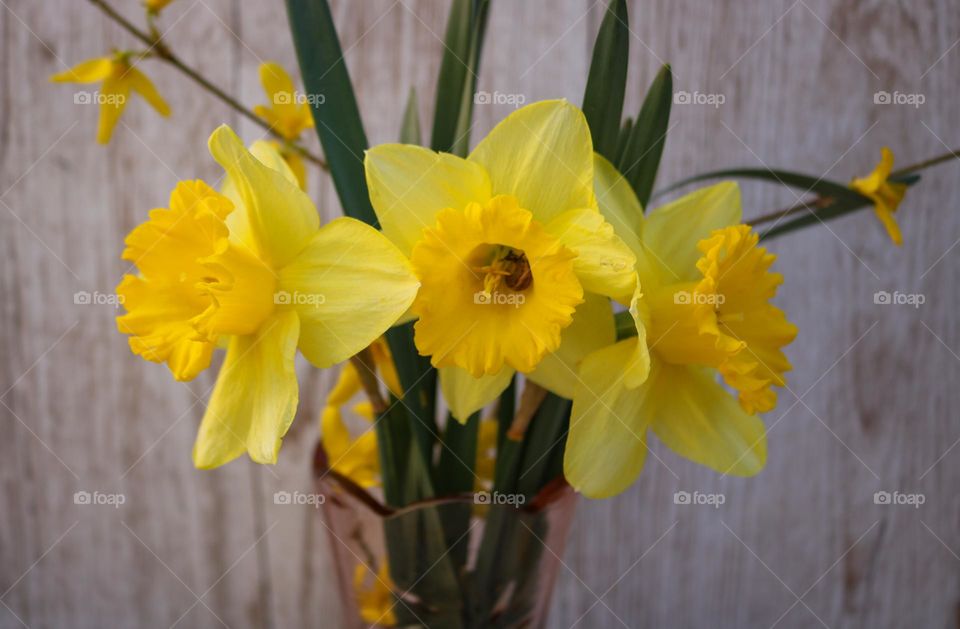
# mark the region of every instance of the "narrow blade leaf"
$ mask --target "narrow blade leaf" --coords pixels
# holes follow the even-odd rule
[[[661,68],[650,87],[633,127],[617,168],[630,182],[641,204],[645,209],[649,201],[663,152],[668,127],[673,95],[672,73],[668,63]]]
[[[627,6],[625,0],[611,0],[608,5],[596,39],[584,96],[582,109],[590,128],[595,151],[615,163],[626,82],[628,63],[629,40]]]
[[[286,0],[287,12],[305,88],[309,94],[324,96],[310,99],[315,126],[330,168],[331,175],[345,214],[378,227],[376,216],[370,202],[364,174],[363,155],[368,146],[355,96],[327,0]]]

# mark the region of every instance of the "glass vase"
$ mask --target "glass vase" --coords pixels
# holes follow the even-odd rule
[[[560,478],[550,483],[533,498],[484,492],[427,500],[395,510],[384,505],[375,490],[367,491],[324,465],[326,458],[319,446],[315,464],[316,484],[324,500],[321,512],[329,537],[344,617],[341,627],[428,627],[432,629],[531,628],[543,627],[576,503],[576,493]]]

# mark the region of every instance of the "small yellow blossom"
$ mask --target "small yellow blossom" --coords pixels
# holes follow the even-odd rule
[[[155,14],[157,14],[174,0],[143,0],[143,3],[147,10]]]
[[[100,91],[90,96],[91,102],[100,102],[100,115],[96,139],[98,143],[106,144],[110,141],[114,128],[125,108],[131,92],[139,93],[155,110],[165,117],[170,115],[170,108],[148,77],[130,63],[129,54],[118,53],[110,57],[95,58],[83,62],[64,72],[49,77],[51,81],[83,84],[101,82]]]
[[[380,465],[375,432],[371,426],[356,438],[352,437],[343,417],[342,408],[352,400],[363,390],[356,365],[349,361],[344,366],[336,383],[327,398],[321,417],[321,440],[331,468],[365,488],[380,486]],[[394,396],[399,396],[401,391],[397,374],[386,341],[379,339],[369,347],[380,377]],[[372,423],[375,419],[369,400],[354,405],[352,411]]]
[[[784,373],[792,367],[781,349],[795,338],[797,330],[771,302],[783,277],[769,270],[776,257],[758,245],[758,235],[741,222],[740,191],[735,183],[724,182],[694,192],[644,215],[632,190],[610,163],[597,155],[597,193],[603,213],[637,255],[638,288],[630,307],[638,334],[590,353],[580,361],[564,464],[565,474],[572,486],[589,497],[606,497],[625,490],[641,471],[647,451],[648,429],[676,453],[724,474],[743,476],[756,474],[766,463],[766,430],[756,413],[771,410],[777,402],[773,387],[785,385]],[[737,394],[735,398],[717,381],[721,379]]]
[[[289,74],[276,62],[267,62],[260,65],[259,72],[262,85],[269,100],[269,105],[257,105],[253,111],[269,124],[272,129],[287,140],[296,140],[305,129],[313,128],[314,124],[309,104],[301,99]]]
[[[389,573],[389,566],[384,559],[376,573],[362,562],[355,567],[353,584],[360,615],[364,623],[368,623],[372,626],[392,626],[396,624],[397,620],[393,609],[396,603],[396,598],[393,591],[394,585]]]
[[[195,442],[194,464],[209,469],[226,463],[246,452],[257,463],[275,463],[281,442],[295,415],[299,397],[294,361],[297,348],[317,367],[327,367],[347,359],[381,335],[408,309],[419,285],[406,258],[375,229],[355,219],[341,218],[320,227],[318,212],[308,197],[296,185],[288,168],[274,169],[266,164],[283,162],[265,142],[254,145],[262,160],[246,149],[232,130],[223,125],[210,136],[209,149],[224,170],[235,201],[200,181],[179,183],[171,195],[170,207],[152,210],[147,221],[128,234],[123,258],[137,265],[140,275],[125,275],[117,289],[128,313],[117,318],[118,329],[129,336],[130,349],[147,360],[166,363],[178,380],[190,380],[209,365],[214,348],[226,345],[226,354]]]
[[[907,188],[907,184],[889,181],[894,162],[894,155],[888,147],[882,147],[881,152],[881,160],[873,171],[865,177],[853,179],[850,188],[873,200],[875,213],[884,226],[893,243],[898,246],[902,245],[902,234],[894,215],[905,195]]]
[[[633,290],[635,257],[599,212],[593,189],[592,141],[586,119],[577,107],[560,100],[539,102],[520,109],[499,123],[466,159],[412,145],[384,144],[366,151],[365,168],[371,201],[385,234],[410,257],[422,286],[414,305],[416,346],[439,370],[442,391],[455,417],[462,421],[501,393],[517,370],[538,381],[538,366],[564,343],[578,341],[566,332],[595,295],[627,298]],[[610,307],[597,323],[582,329],[603,328],[613,333]]]

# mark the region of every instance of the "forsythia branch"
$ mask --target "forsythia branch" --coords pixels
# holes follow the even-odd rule
[[[107,16],[142,42],[150,47],[150,54],[166,62],[179,70],[199,85],[236,111],[257,124],[285,143],[304,158],[325,170],[329,170],[326,161],[315,155],[298,143],[285,139],[272,128],[269,124],[228,94],[180,60],[164,43],[157,31],[152,35],[138,28],[120,14],[109,4],[104,0],[88,0],[94,5],[101,9]]]

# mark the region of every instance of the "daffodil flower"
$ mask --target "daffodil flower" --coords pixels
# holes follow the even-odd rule
[[[110,57],[95,58],[83,62],[64,72],[49,77],[51,81],[83,84],[102,82],[101,87],[96,97],[100,107],[100,113],[96,141],[101,144],[109,143],[114,129],[124,110],[131,92],[139,93],[158,113],[165,117],[170,115],[170,108],[148,77],[130,63],[129,54],[118,53]]]
[[[314,123],[308,102],[299,98],[292,79],[282,66],[274,62],[264,62],[259,67],[260,81],[269,100],[269,105],[255,105],[254,112],[269,124],[272,129],[287,140],[296,140],[305,129],[313,128]]]
[[[855,178],[850,185],[852,189],[869,198],[874,202],[874,212],[883,225],[894,244],[898,246],[902,245],[902,234],[894,215],[905,195],[907,188],[907,184],[889,181],[894,162],[894,155],[888,147],[883,147],[881,151],[881,160],[874,170],[867,176],[863,178]]]
[[[410,306],[419,285],[406,258],[375,229],[359,221],[342,217],[321,227],[316,209],[274,153],[272,169],[251,154],[229,127],[221,126],[210,136],[209,150],[225,171],[236,194],[236,204],[201,181],[179,183],[171,195],[170,207],[152,210],[149,220],[129,233],[123,258],[137,265],[140,275],[125,275],[117,290],[128,312],[117,320],[119,331],[129,335],[131,351],[150,361],[167,363],[177,380],[190,380],[209,365],[213,350],[222,342],[228,349],[203,419],[194,449],[194,463],[201,468],[217,467],[247,452],[256,463],[273,463],[299,403],[294,361],[297,348],[317,367],[327,367],[348,358],[374,341]]]
[[[342,409],[363,390],[356,364],[348,361],[344,366],[335,385],[328,395],[321,417],[321,440],[331,468],[365,488],[379,486],[381,481],[376,434],[371,428],[353,439],[344,420]],[[399,380],[386,342],[380,339],[370,346],[374,361],[380,377],[394,396],[402,395]],[[353,405],[353,411],[371,423],[376,418],[369,400]]]
[[[756,413],[771,410],[777,402],[773,387],[785,385],[784,373],[792,368],[781,349],[795,338],[797,328],[770,302],[783,278],[769,270],[776,257],[758,246],[758,235],[741,223],[740,189],[729,181],[703,188],[643,215],[632,189],[606,160],[597,155],[597,194],[602,212],[637,255],[638,291],[630,307],[639,334],[588,354],[580,364],[564,464],[566,478],[578,490],[590,497],[606,497],[624,490],[640,474],[647,451],[646,436],[648,429],[677,454],[727,475],[755,475],[766,463],[765,427]],[[736,393],[734,397],[718,382],[720,378]]]
[[[564,101],[542,101],[518,110],[499,123],[466,159],[402,143],[381,145],[366,152],[365,165],[371,200],[385,235],[410,257],[422,285],[413,306],[416,346],[440,371],[441,388],[456,418],[462,421],[502,392],[516,371],[533,374],[544,357],[560,348],[561,336],[590,295],[629,296],[634,284],[634,256],[599,213],[593,189],[592,141],[586,121],[579,109]],[[614,333],[608,306],[606,319],[599,324]]]

